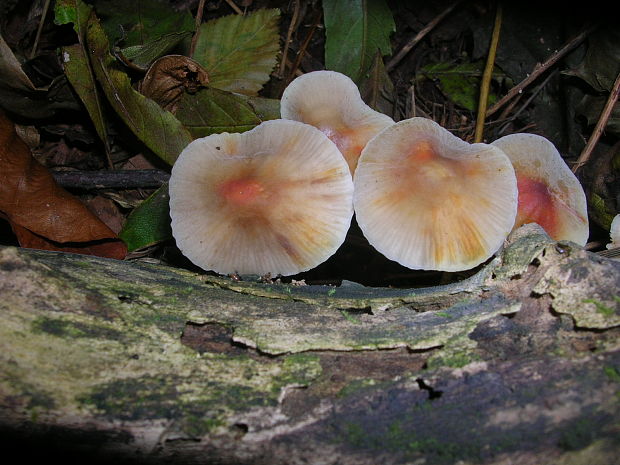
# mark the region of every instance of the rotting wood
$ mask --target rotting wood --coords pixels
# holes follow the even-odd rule
[[[0,250],[0,428],[5,443],[27,455],[45,450],[45,456],[136,463],[334,464],[405,464],[424,459],[424,464],[610,464],[619,453],[620,331],[620,262],[597,256],[569,243],[555,243],[535,228],[521,228],[501,254],[472,278],[442,287],[415,290],[366,288],[351,283],[338,288],[243,282],[156,265],[5,247]]]

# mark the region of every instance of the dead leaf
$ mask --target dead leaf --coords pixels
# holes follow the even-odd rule
[[[76,198],[57,184],[47,169],[33,158],[29,148],[16,134],[14,124],[0,111],[0,210],[10,223],[22,247],[61,250],[121,259],[126,256],[126,247],[116,234],[101,221],[83,204]]]
[[[20,63],[0,34],[0,102],[3,108],[10,108],[11,112],[27,118],[48,118],[54,115],[57,110],[68,109],[78,111],[79,107],[63,75],[59,76],[53,79],[47,86],[36,87],[23,70]]]
[[[209,81],[207,71],[197,62],[189,57],[178,55],[167,55],[155,61],[151,66],[140,84],[139,91],[144,95],[157,102],[165,109],[174,113],[176,104],[184,92],[193,93],[197,92],[200,87],[206,87]]]
[[[122,228],[124,220],[124,217],[117,205],[114,201],[101,195],[98,195],[91,198],[85,199],[83,201],[91,211],[95,213],[97,217],[109,227],[114,233],[118,234]]]

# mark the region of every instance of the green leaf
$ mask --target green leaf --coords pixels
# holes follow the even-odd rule
[[[78,44],[62,48],[63,56],[63,66],[66,77],[84,105],[101,140],[107,143],[107,128],[104,116],[104,110],[101,104],[99,92],[95,83],[95,79],[86,52],[81,45]]]
[[[122,38],[122,47],[128,47],[138,45],[144,45],[156,40],[167,34],[194,31],[194,20],[189,10],[183,11],[176,11],[167,0],[109,0],[96,2],[96,12],[101,18],[101,23],[110,41],[114,43]]]
[[[87,23],[93,8],[80,0],[58,0],[55,4],[55,23],[59,25],[72,24],[78,36],[78,44],[62,48],[63,67],[66,77],[84,105],[92,121],[96,131],[102,141],[107,144],[108,138],[103,108],[93,72],[89,62],[87,50],[85,48],[85,38]]]
[[[172,238],[172,234],[169,213],[169,201],[168,184],[166,183],[145,200],[129,214],[119,236],[126,244],[130,252],[156,244]]]
[[[360,92],[365,103],[375,110],[390,116],[394,114],[394,103],[395,89],[390,77],[386,70],[381,53],[377,52],[368,73],[368,77],[363,80],[360,86]]]
[[[245,101],[252,109],[261,121],[276,119],[280,118],[280,108],[281,104],[279,99],[275,99],[259,97],[253,97],[242,97]]]
[[[83,39],[83,29],[92,10],[91,6],[86,4],[80,0],[57,0],[54,6],[55,18],[55,24],[60,25],[73,24],[73,28],[78,34],[79,39]]]
[[[114,59],[109,52],[109,44],[104,32],[94,13],[88,21],[87,40],[92,65],[96,76],[109,102],[115,111],[137,137],[151,150],[163,160],[172,165],[181,151],[192,139],[191,135],[173,114],[163,109],[156,103],[134,90],[128,76],[123,72],[119,70]]]
[[[194,94],[185,93],[177,103],[176,116],[190,132],[194,138],[203,137],[211,134],[225,132],[242,132],[251,129],[265,120],[279,118],[279,100],[263,99],[256,97],[250,98],[209,87],[200,90]]]
[[[383,55],[391,54],[390,34],[395,31],[395,23],[390,9],[384,0],[323,0],[324,21],[326,32],[325,55],[325,64],[327,69],[337,71],[347,75],[358,84],[372,65],[377,50]]]
[[[420,70],[422,75],[429,79],[436,80],[440,88],[445,95],[456,104],[468,110],[473,111],[477,109],[478,103],[480,82],[484,66],[483,62],[480,61],[476,62],[466,62],[461,64],[445,63],[439,63],[427,65]],[[488,100],[488,104],[491,105],[497,100],[497,95],[490,91]],[[502,79],[505,77],[497,67],[493,75],[493,79]]]
[[[279,33],[278,24],[280,13],[278,9],[260,9],[245,16],[237,15],[226,16],[203,23],[197,32],[198,36],[194,53],[192,57],[208,70],[211,86],[221,89],[248,95],[255,95],[270,78],[270,74],[276,64],[279,50]]]
[[[174,32],[160,37],[143,45],[137,45],[124,48],[120,50],[124,57],[140,68],[147,69],[154,61],[163,56],[192,34],[189,32],[182,32],[178,33]]]

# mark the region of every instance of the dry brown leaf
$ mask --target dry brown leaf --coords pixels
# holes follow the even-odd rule
[[[162,108],[174,112],[175,105],[184,92],[194,93],[201,87],[205,87],[209,81],[207,72],[199,63],[188,57],[179,55],[169,55],[156,60],[151,66],[140,84],[139,91],[144,95],[157,102]]]
[[[116,234],[94,215],[84,204],[57,184],[47,169],[33,158],[29,148],[16,134],[14,124],[0,111],[0,210],[10,223],[22,247],[69,251],[121,259],[126,256],[126,247]]]

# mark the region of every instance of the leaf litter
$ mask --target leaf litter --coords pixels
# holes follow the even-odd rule
[[[41,38],[30,59],[37,22],[23,23],[35,2],[21,2],[20,7],[10,6],[0,19],[0,44],[3,48],[0,81],[1,104],[10,119],[38,130],[40,142],[33,152],[38,158],[47,153],[45,166],[34,169],[53,178],[54,171],[81,168],[104,170],[110,178],[131,177],[130,159],[146,159],[146,167],[167,173],[181,149],[192,139],[221,131],[243,132],[268,119],[279,118],[279,97],[283,88],[294,76],[320,69],[339,70],[355,79],[368,105],[399,120],[417,115],[431,118],[469,142],[474,134],[480,77],[478,64],[485,60],[495,11],[485,2],[371,2],[353,1],[345,12],[341,1],[306,2],[258,1],[233,10],[229,2],[207,3],[202,11],[196,1],[179,0],[148,2],[57,0],[54,13],[44,19]],[[512,132],[534,132],[553,140],[569,164],[577,158],[598,119],[618,69],[612,66],[620,50],[617,34],[595,12],[571,13],[506,6],[491,88],[492,99],[499,99],[534,71],[541,75],[485,121],[485,138],[490,141]],[[169,233],[165,183],[161,188],[118,189],[88,183],[87,170],[82,187],[72,187],[72,198],[104,198],[118,207],[107,211],[109,224],[123,225],[120,234],[129,250],[170,264],[192,268],[177,251]],[[405,269],[379,255],[370,248],[354,222],[344,245],[329,261],[291,280],[336,285],[346,280],[377,286],[418,287],[463,279],[463,274],[421,272]],[[617,104],[589,165],[582,167],[581,176],[593,214],[590,251],[606,244],[607,222],[619,208]],[[85,237],[56,237],[52,227],[28,229],[6,205],[0,211],[15,231],[0,237],[0,243],[12,243],[16,236],[21,246],[40,245],[19,228],[48,243],[80,243]],[[550,73],[535,68],[588,26],[595,31],[553,65]],[[2,159],[3,197],[15,196],[20,175]],[[28,205],[46,205],[45,199],[31,191]],[[111,230],[103,241],[120,242]],[[84,137],[70,135],[66,128],[83,133]]]

